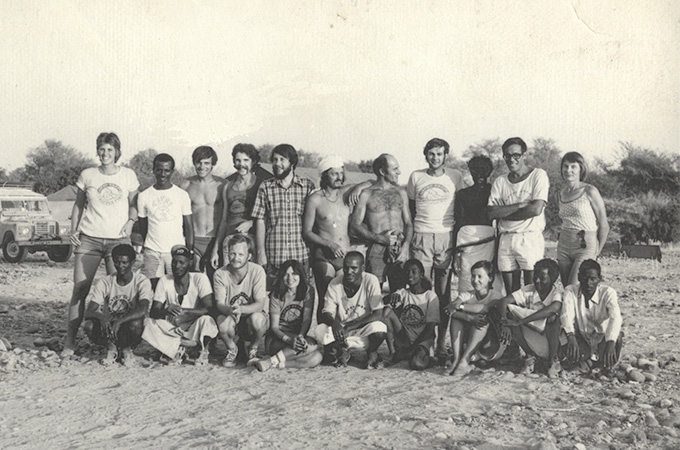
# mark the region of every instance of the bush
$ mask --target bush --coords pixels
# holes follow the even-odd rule
[[[605,199],[606,207],[611,228],[610,240],[618,239],[624,244],[631,244],[657,242],[667,243],[680,240],[680,229],[677,225],[680,221],[680,201],[667,195],[649,192],[638,196],[621,199]]]

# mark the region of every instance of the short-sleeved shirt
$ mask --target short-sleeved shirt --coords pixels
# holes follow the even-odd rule
[[[365,272],[362,275],[362,280],[359,288],[353,297],[348,298],[343,285],[343,276],[339,275],[330,282],[325,297],[325,301],[323,312],[328,313],[339,320],[343,325],[354,320],[360,319],[383,307],[380,284],[378,278],[372,274]]]
[[[300,334],[305,310],[312,311],[314,307],[314,289],[308,288],[305,297],[301,300],[291,299],[293,300],[281,300],[272,292],[270,296],[270,304],[269,308],[270,316],[279,315],[279,328],[286,333]]]
[[[428,290],[420,294],[415,294],[404,288],[395,291],[399,296],[400,300],[394,309],[401,322],[410,341],[414,342],[423,331],[428,323],[433,323],[438,324],[440,320],[439,301],[438,297],[434,291]]]
[[[562,292],[554,286],[548,295],[545,300],[541,300],[539,294],[536,290],[534,284],[524,286],[520,289],[512,293],[513,298],[517,306],[527,309],[534,310],[539,310],[549,305],[554,302],[562,302]]]
[[[450,232],[454,223],[454,203],[456,191],[465,187],[464,177],[460,171],[454,169],[446,168],[445,173],[437,177],[429,175],[426,169],[414,171],[409,178],[407,186],[407,194],[410,200],[415,200],[416,213],[413,220],[415,232],[424,233],[443,233]]]
[[[112,320],[124,317],[137,307],[138,303],[142,300],[146,299],[150,302],[153,297],[153,292],[151,284],[148,278],[139,272],[133,272],[132,280],[128,284],[123,286],[119,285],[116,279],[116,274],[109,275],[99,279],[95,282],[90,291],[87,298],[87,303],[92,302],[97,304],[103,307],[107,307],[111,315]]]
[[[139,184],[135,172],[127,167],[120,167],[117,173],[110,175],[102,174],[98,167],[83,169],[75,185],[86,194],[87,202],[79,227],[80,231],[88,236],[107,239],[115,239],[120,238],[120,233],[123,227],[128,220],[129,194],[138,190]]]
[[[226,266],[219,269],[215,272],[213,280],[215,299],[217,303],[231,306],[252,304],[257,300],[263,301],[263,308],[266,303],[266,275],[264,270],[261,266],[248,261],[247,266],[246,275],[240,283],[235,282]]]
[[[160,278],[152,301],[170,305],[180,305],[185,309],[190,309],[197,308],[200,299],[213,293],[209,280],[206,274],[202,273],[189,273],[190,280],[187,292],[180,303],[174,284],[173,276],[169,274]]]
[[[294,175],[290,185],[286,190],[281,184],[281,180],[271,179],[263,181],[259,188],[252,212],[252,218],[265,220],[265,250],[269,264],[277,267],[289,259],[297,260],[302,263],[307,263],[309,256],[309,250],[302,236],[302,218],[306,199],[314,189],[314,183],[307,179]]]
[[[542,169],[538,168],[534,168],[527,178],[517,183],[511,183],[506,175],[497,177],[493,182],[488,203],[489,206],[499,206],[508,205],[535,200],[542,200],[547,203],[549,190],[549,179],[547,173]],[[545,216],[543,212],[537,216],[525,220],[513,221],[501,219],[499,222],[499,229],[501,233],[520,233],[536,231],[543,231],[545,227]]]
[[[501,294],[494,290],[490,290],[485,297],[481,299],[478,299],[474,291],[470,291],[459,293],[457,300],[460,300],[462,304],[472,304],[476,303],[481,304],[487,304],[492,301],[499,299],[503,297]]]
[[[148,231],[143,247],[162,253],[170,253],[173,246],[185,243],[183,228],[183,217],[192,215],[190,197],[185,190],[173,185],[170,189],[159,190],[152,186],[140,193],[138,197],[138,214],[140,218],[148,218]]]

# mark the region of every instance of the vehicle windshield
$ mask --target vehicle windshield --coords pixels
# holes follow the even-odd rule
[[[41,213],[49,213],[48,203],[44,200],[2,200],[0,203],[3,212],[10,213],[34,212]]]

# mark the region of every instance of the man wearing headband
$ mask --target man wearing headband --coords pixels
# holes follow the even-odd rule
[[[349,226],[350,207],[348,196],[352,186],[346,186],[343,162],[342,158],[336,155],[328,155],[319,162],[320,184],[321,189],[311,194],[306,201],[305,211],[303,219],[303,236],[305,240],[312,249],[312,266],[319,296],[319,304],[317,310],[317,314],[320,319],[323,308],[323,301],[329,282],[342,271],[344,257],[350,249]],[[361,183],[367,185],[370,183]]]

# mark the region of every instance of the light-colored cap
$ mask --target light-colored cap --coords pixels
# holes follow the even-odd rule
[[[336,155],[328,155],[321,159],[318,167],[320,175],[327,170],[331,168],[340,168],[344,166],[343,160],[340,156]]]

